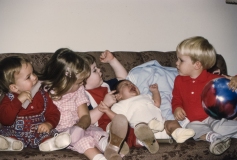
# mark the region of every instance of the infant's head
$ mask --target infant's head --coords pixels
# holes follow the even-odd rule
[[[122,80],[118,82],[115,87],[116,92],[115,93],[117,101],[125,100],[135,96],[140,95],[140,92],[137,86],[130,81],[128,80]]]

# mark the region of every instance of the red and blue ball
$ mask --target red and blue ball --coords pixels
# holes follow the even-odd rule
[[[202,92],[201,98],[202,100],[202,105],[206,113],[210,116],[215,119],[220,119],[224,118],[229,119],[234,119],[237,115],[237,90],[233,91],[229,88],[228,83],[231,81],[225,78],[216,78],[207,83],[204,88]]]

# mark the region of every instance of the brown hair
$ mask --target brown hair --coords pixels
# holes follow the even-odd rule
[[[90,76],[90,68],[89,66],[81,57],[71,50],[67,48],[60,48],[55,52],[51,58],[47,63],[44,68],[41,75],[39,75],[39,79],[43,81],[43,87],[48,91],[50,95],[53,100],[58,100],[74,85],[77,80],[81,79],[82,82],[85,83],[87,78]]]
[[[87,62],[90,67],[94,62],[95,64],[96,60],[95,57],[89,54],[85,53],[81,53],[80,55],[84,60],[85,62],[86,60],[86,64]]]
[[[15,83],[15,74],[17,74],[19,73],[21,69],[23,64],[30,64],[30,62],[29,60],[19,56],[9,56],[11,57],[7,57],[2,60],[1,59],[0,66],[0,79],[1,83],[0,84],[0,88],[1,92],[6,93],[10,92],[9,91],[9,87],[10,85]]]

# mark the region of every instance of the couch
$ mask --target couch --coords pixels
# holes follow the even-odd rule
[[[188,139],[185,143],[179,144],[175,142],[170,141],[169,143],[165,142],[159,141],[160,147],[159,151],[155,154],[150,154],[147,149],[143,147],[139,148],[131,148],[129,154],[122,159],[126,160],[180,160],[237,160],[237,139],[232,139],[231,146],[225,153],[219,156],[215,156],[209,152],[209,143],[202,141],[195,141],[192,139]],[[175,67],[176,58],[176,54],[174,51],[166,52],[155,51],[133,52],[128,52],[124,51],[122,52],[113,52],[113,53],[126,69],[129,71],[134,67],[148,61],[153,60],[157,60],[160,64],[164,66]],[[34,160],[79,160],[88,160],[85,156],[74,151],[66,149],[50,152],[42,152],[37,149],[25,148],[24,147],[23,151],[17,152],[0,152],[0,159],[5,160],[21,160],[25,159]],[[53,53],[2,53],[0,56],[0,60],[8,56],[16,55],[20,55],[30,59],[36,71],[40,72],[41,69],[49,59]],[[100,67],[103,74],[103,78],[106,80],[115,77],[115,75],[113,71],[108,64],[104,64],[100,63],[99,58],[100,52],[86,52],[96,57],[98,67]],[[226,63],[222,55],[217,54],[217,61],[214,67],[209,71],[212,71],[217,68],[219,68],[223,74],[227,74],[227,68]],[[1,95],[0,100],[1,100],[3,95]]]

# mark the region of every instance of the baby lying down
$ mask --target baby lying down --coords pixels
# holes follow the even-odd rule
[[[188,139],[194,136],[195,132],[191,129],[186,129],[181,127],[177,120],[166,120],[162,117],[160,108],[161,100],[160,95],[157,84],[150,85],[149,88],[152,94],[153,95],[141,95],[138,87],[128,80],[120,80],[116,86],[116,93],[115,93],[118,103],[116,103],[109,109],[105,109],[104,112],[111,118],[117,114],[122,114],[126,116],[130,125],[134,130],[136,137],[141,143],[144,146],[151,152],[149,153],[155,153],[159,150],[159,146],[157,140],[156,142],[157,137],[167,137],[171,136],[178,143],[183,143]],[[99,106],[101,108],[107,108],[102,101]]]

